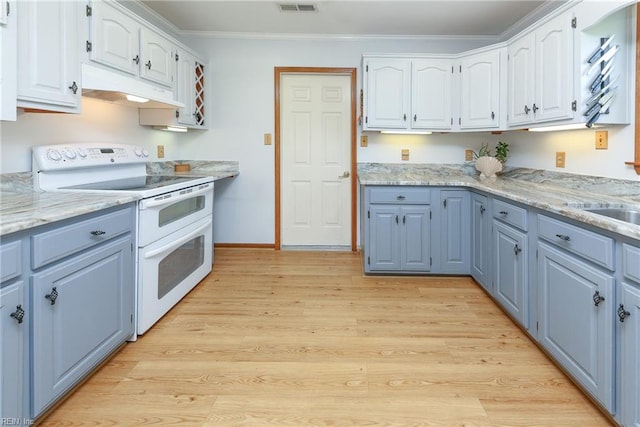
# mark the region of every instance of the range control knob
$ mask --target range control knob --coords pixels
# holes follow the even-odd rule
[[[143,157],[149,157],[150,153],[145,149],[143,149],[142,152]]]
[[[71,160],[75,159],[77,155],[76,156],[76,152],[72,149],[66,149],[64,152],[65,157],[66,157]]]
[[[61,154],[58,150],[53,149],[49,149],[47,153],[47,157],[49,160],[56,161],[56,162],[61,160],[62,159],[62,155]]]
[[[78,154],[80,158],[86,158],[88,155],[87,151],[85,149],[81,148],[80,147],[77,151]]]
[[[137,157],[141,157],[143,156],[143,152],[141,148],[137,147],[134,150],[134,152]]]

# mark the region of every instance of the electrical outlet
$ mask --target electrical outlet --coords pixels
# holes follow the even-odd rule
[[[366,135],[361,135],[360,142],[360,146],[363,147],[368,147],[368,136]]]
[[[556,152],[556,167],[560,168],[564,168],[565,167],[566,153],[564,152]]]
[[[409,159],[409,149],[402,149],[401,152],[401,160],[406,161],[410,160]]]
[[[465,151],[465,161],[472,161],[473,159],[473,150],[469,149],[468,149],[466,150]]]
[[[264,133],[264,145],[271,145],[272,143],[272,135],[270,133],[266,133],[265,135]]]
[[[608,131],[596,131],[595,134],[595,148],[598,149],[608,149]]]
[[[157,148],[157,157],[159,158],[163,158],[165,157],[165,153],[164,146],[162,145],[158,145]]]

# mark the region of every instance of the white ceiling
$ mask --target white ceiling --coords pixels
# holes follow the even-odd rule
[[[284,0],[280,2],[270,0],[256,1],[237,0],[233,1],[207,0],[194,1],[176,0],[142,0],[143,4],[167,20],[181,33],[203,32],[208,33],[236,33],[294,35],[357,36],[424,36],[500,37],[528,24],[562,4],[563,0],[399,0],[374,1],[366,0]],[[279,3],[315,4],[317,12],[280,12]]]

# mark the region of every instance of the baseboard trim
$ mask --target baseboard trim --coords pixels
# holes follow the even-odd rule
[[[275,249],[275,244],[269,243],[214,243],[214,247],[225,248],[241,248],[262,249]]]

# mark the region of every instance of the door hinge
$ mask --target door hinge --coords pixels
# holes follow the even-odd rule
[[[368,123],[368,116],[365,116],[365,123]]]
[[[371,219],[370,218],[370,212],[368,209],[367,214],[367,218]]]
[[[10,14],[11,9],[10,8],[10,3],[11,2],[7,1],[6,8],[6,15],[9,16]]]
[[[432,256],[431,258],[430,256],[429,261],[430,266],[432,266]]]
[[[536,331],[540,330],[539,329],[539,323],[537,320],[536,325]]]
[[[369,67],[367,63],[366,68],[366,72],[370,71],[369,70]]]
[[[453,117],[451,117],[451,125],[453,125]]]
[[[176,119],[179,119],[180,115],[179,109],[178,111],[176,108],[176,114],[175,112]]]
[[[452,75],[454,72],[454,66],[451,67],[452,71]]]
[[[538,249],[536,249],[536,259],[538,259]]]
[[[133,314],[131,314],[130,317],[130,323],[133,324]]]
[[[86,41],[86,50],[87,52],[91,52],[92,50],[92,43],[90,41]]]
[[[131,243],[131,251],[133,254],[133,243]]]
[[[459,125],[461,125],[461,118],[460,116],[458,121]]]
[[[175,61],[179,61],[179,54],[177,53],[175,53]]]
[[[577,28],[577,19],[578,18],[574,17],[571,22],[571,25],[573,29]]]
[[[443,207],[446,208],[447,206],[447,199],[444,199],[443,202]]]
[[[572,111],[577,111],[577,101],[575,100],[573,101],[572,101],[571,105]]]
[[[368,256],[367,259],[367,264],[370,265],[370,256]]]
[[[429,214],[429,218],[431,221],[432,217],[432,213],[430,210]]]
[[[462,68],[460,64],[459,69],[460,74],[462,72]]]
[[[86,5],[86,15],[87,17],[91,17],[92,15],[92,7],[90,5]]]

